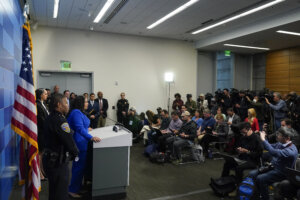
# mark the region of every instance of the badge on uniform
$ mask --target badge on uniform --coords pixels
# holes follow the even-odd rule
[[[71,133],[70,128],[68,123],[63,123],[61,126],[62,130],[63,130],[68,133],[70,133],[70,131]]]

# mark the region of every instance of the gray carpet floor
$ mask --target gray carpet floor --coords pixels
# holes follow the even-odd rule
[[[174,165],[170,163],[160,164],[151,163],[143,154],[144,147],[140,142],[139,144],[135,144],[131,147],[130,170],[130,184],[127,190],[127,200],[165,200],[169,199],[188,200],[210,200],[221,199],[215,196],[208,185],[211,177],[216,178],[220,176],[224,160],[206,160],[205,163],[197,164]],[[46,180],[45,182],[42,182],[42,190],[40,193],[40,200],[48,200],[48,184]],[[21,199],[21,186],[15,185],[11,195],[10,200],[14,200]]]

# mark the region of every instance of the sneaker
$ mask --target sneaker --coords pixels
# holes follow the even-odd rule
[[[182,164],[182,159],[176,159],[178,160],[174,160],[172,163],[172,164],[179,165],[181,162]]]
[[[74,199],[78,199],[82,198],[82,196],[78,194],[70,192],[69,191],[69,196]]]

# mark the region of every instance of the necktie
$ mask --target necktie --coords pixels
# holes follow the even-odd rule
[[[92,107],[94,103],[92,100],[91,103]]]
[[[100,103],[100,110],[102,110],[103,105],[102,100],[101,98]]]

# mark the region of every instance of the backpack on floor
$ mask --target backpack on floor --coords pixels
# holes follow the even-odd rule
[[[194,160],[200,162],[204,162],[205,160],[205,156],[203,154],[203,150],[201,146],[202,145],[196,144],[198,145],[193,145],[191,150],[192,152],[193,161]]]
[[[239,187],[238,192],[238,199],[241,200],[253,200],[258,199],[258,195],[254,180],[250,177],[246,177],[242,182]]]
[[[236,181],[234,176],[229,176],[225,177],[221,177],[216,179],[211,178],[211,183],[209,184],[212,189],[216,195],[220,197],[224,197],[228,195],[229,193],[233,192],[236,188]]]

